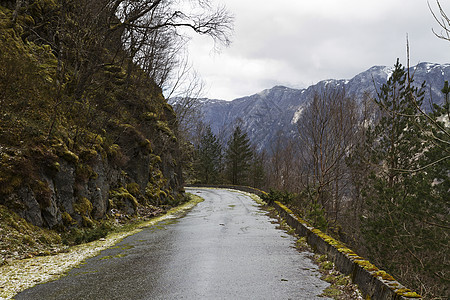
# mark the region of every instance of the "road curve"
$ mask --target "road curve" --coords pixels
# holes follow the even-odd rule
[[[188,190],[206,199],[181,219],[166,221],[125,239],[114,247],[103,251],[99,256],[89,259],[78,268],[72,270],[64,277],[59,280],[36,286],[17,295],[14,299],[326,299],[318,296],[329,284],[321,280],[317,268],[308,257],[309,253],[298,253],[294,248],[294,239],[279,229],[249,197],[237,192],[222,190],[198,189]]]

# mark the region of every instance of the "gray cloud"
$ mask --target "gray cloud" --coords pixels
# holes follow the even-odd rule
[[[278,84],[296,87],[307,86],[321,80],[331,78],[350,78],[374,65],[393,65],[398,57],[404,64],[406,60],[406,34],[408,34],[411,47],[411,64],[426,61],[441,63],[448,62],[450,42],[443,41],[434,36],[431,29],[438,27],[428,8],[426,0],[379,0],[375,1],[349,0],[282,0],[276,1],[244,0],[216,0],[226,5],[236,18],[234,42],[230,47],[222,50],[219,54],[210,52],[213,46],[212,42],[204,38],[194,38],[190,47],[190,54],[195,68],[204,79],[207,86],[205,97],[229,100],[255,93]],[[450,4],[441,3],[450,15]]]

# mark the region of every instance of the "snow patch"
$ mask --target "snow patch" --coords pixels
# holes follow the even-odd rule
[[[294,114],[294,115],[291,121],[291,124],[296,124],[300,118],[303,112],[304,108],[304,106],[300,106]]]

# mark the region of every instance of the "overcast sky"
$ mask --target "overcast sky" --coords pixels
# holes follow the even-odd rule
[[[440,30],[428,8],[427,0],[263,0],[211,0],[215,3],[225,5],[235,18],[233,41],[230,47],[224,48],[218,53],[212,51],[214,43],[206,37],[194,37],[189,46],[190,57],[194,68],[203,79],[206,85],[203,96],[210,98],[229,100],[253,94],[276,85],[283,85],[295,88],[303,88],[325,79],[349,79],[375,65],[383,65],[392,66],[398,57],[402,63],[406,65],[406,35],[409,35],[411,65],[423,62],[450,63],[450,42],[439,39],[433,34],[432,29]],[[450,16],[450,0],[440,0],[441,4]],[[431,5],[437,11],[435,0],[429,0]]]

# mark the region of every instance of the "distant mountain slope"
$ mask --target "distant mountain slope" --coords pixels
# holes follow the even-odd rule
[[[279,136],[293,137],[296,132],[296,122],[303,108],[312,98],[315,91],[319,91],[329,87],[343,86],[346,92],[360,100],[366,92],[375,95],[378,88],[384,84],[392,73],[394,67],[375,66],[348,80],[338,80],[332,79],[322,81],[305,89],[296,89],[280,86],[276,86],[253,95],[236,99],[231,101],[203,99],[202,109],[204,122],[210,125],[214,133],[226,139],[231,133],[236,124],[240,125],[243,130],[247,132],[252,142],[256,145],[258,150],[265,149],[270,152],[271,148]],[[429,98],[435,103],[443,103],[444,99],[441,90],[445,80],[450,81],[450,64],[421,63],[416,66],[410,68],[410,74],[414,75],[415,85],[421,85],[424,80],[427,84],[425,104],[429,108]]]

